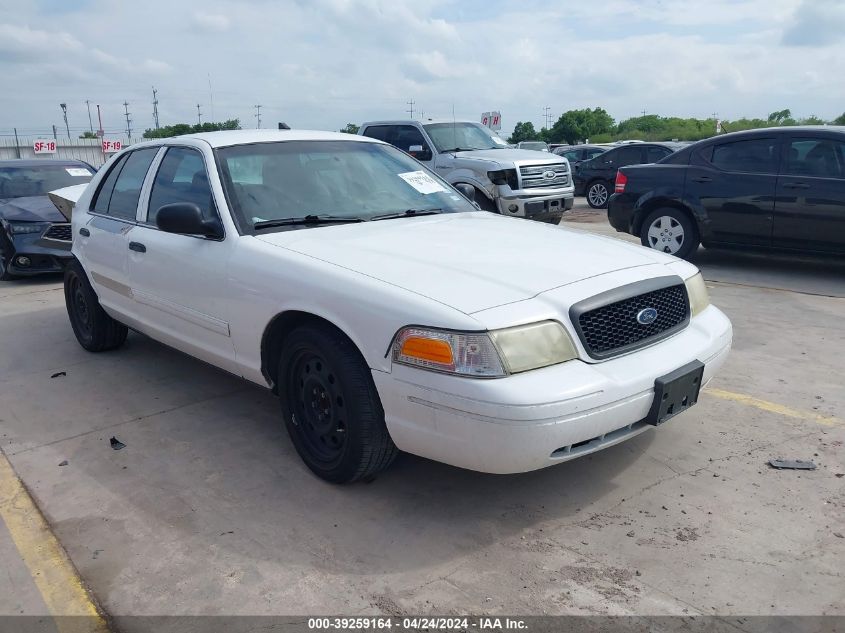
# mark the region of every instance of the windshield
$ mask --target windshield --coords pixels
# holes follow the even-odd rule
[[[518,145],[520,149],[536,150],[543,151],[548,151],[548,146],[543,142],[523,142]]]
[[[93,177],[93,172],[83,165],[59,165],[48,164],[43,165],[20,167],[0,167],[0,199],[8,199],[35,196],[43,196],[56,189],[74,185],[87,183]]]
[[[365,142],[335,141],[288,141],[226,147],[216,150],[229,206],[243,231],[254,230],[256,224],[269,221],[317,216],[370,220],[378,216],[414,211],[418,216],[428,212],[449,213],[477,211],[474,206],[445,182],[404,153],[388,145]],[[323,226],[309,223],[291,226]]]
[[[506,147],[506,143],[500,138],[496,136],[487,128],[480,124],[467,122],[456,122],[454,123],[445,123],[429,124],[424,127],[434,144],[438,152],[445,152],[453,150],[474,150],[497,149]]]

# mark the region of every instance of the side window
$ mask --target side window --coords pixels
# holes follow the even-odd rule
[[[755,138],[751,139],[720,144],[713,146],[712,157],[709,161],[717,168],[728,171],[755,173],[764,173],[773,174],[777,173],[777,139],[771,138]]]
[[[578,156],[579,152],[578,150],[571,150],[563,153],[562,156],[568,159],[570,162],[579,160]]]
[[[605,150],[595,149],[593,150],[586,150],[585,160],[586,159],[591,159],[601,154],[605,153]]]
[[[642,148],[635,146],[631,147],[627,147],[617,150],[613,159],[614,165],[618,167],[629,165],[638,164],[642,162]]]
[[[100,186],[92,205],[91,210],[103,214],[107,214],[110,200],[113,192],[115,183],[129,155],[128,153],[118,160],[108,173]]]
[[[799,175],[832,178],[845,178],[845,143],[825,138],[793,138],[790,143],[786,158],[784,172],[791,175]]]
[[[394,128],[393,138],[389,140],[394,146],[408,153],[410,146],[417,145],[428,146],[421,133],[416,127],[401,125]]]
[[[107,214],[117,218],[131,220],[135,219],[142,185],[151,163],[159,149],[158,147],[152,147],[130,152],[125,160],[115,181],[108,204]]]
[[[673,152],[669,149],[661,147],[652,146],[646,149],[646,163],[654,163],[664,158]]]
[[[157,210],[168,203],[187,202],[197,204],[202,211],[205,218],[212,219],[216,214],[206,170],[201,153],[195,149],[172,147],[167,150],[155,178],[150,196],[147,218],[148,223],[155,224]]]
[[[369,126],[364,130],[363,135],[372,138],[386,142],[389,142],[389,135],[394,126]]]

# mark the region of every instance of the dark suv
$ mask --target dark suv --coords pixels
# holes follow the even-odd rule
[[[689,257],[700,245],[736,245],[837,253],[845,253],[845,126],[769,128],[732,133],[705,140],[684,148],[658,164],[626,167],[619,171],[608,209],[609,222],[617,230],[639,236],[643,245],[681,257]]]
[[[609,197],[613,189],[616,172],[620,167],[639,164],[654,163],[668,156],[681,146],[670,143],[631,143],[615,147],[579,164],[573,171],[576,196],[586,196],[588,204],[593,208],[605,208]]]

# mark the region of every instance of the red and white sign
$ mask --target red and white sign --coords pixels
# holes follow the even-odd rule
[[[103,138],[102,143],[102,150],[104,154],[108,154],[115,153],[121,151],[122,147],[122,141],[120,140],[109,139]]]
[[[489,127],[493,130],[501,130],[501,113],[497,111],[489,113],[491,114]]]
[[[33,143],[33,150],[35,154],[56,154],[56,141],[48,139],[36,139]]]
[[[481,124],[487,127],[490,127],[491,114],[490,112],[486,112],[481,114]]]

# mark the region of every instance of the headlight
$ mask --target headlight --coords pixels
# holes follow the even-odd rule
[[[516,169],[503,169],[505,170],[491,171],[487,173],[488,177],[493,184],[500,185],[508,185],[511,189],[516,190],[518,189],[518,181]]]
[[[544,322],[487,332],[458,332],[416,327],[408,327],[401,330],[395,338],[392,349],[394,362],[442,372],[475,377],[501,377],[509,374],[522,372],[571,360],[577,357],[577,352],[571,339],[563,327],[557,322]]]
[[[695,316],[704,310],[710,303],[708,291],[701,273],[700,272],[684,281],[689,299],[691,312],[691,316]]]
[[[40,233],[47,229],[50,225],[49,223],[29,222],[8,222],[8,232],[13,235],[25,234]]]

